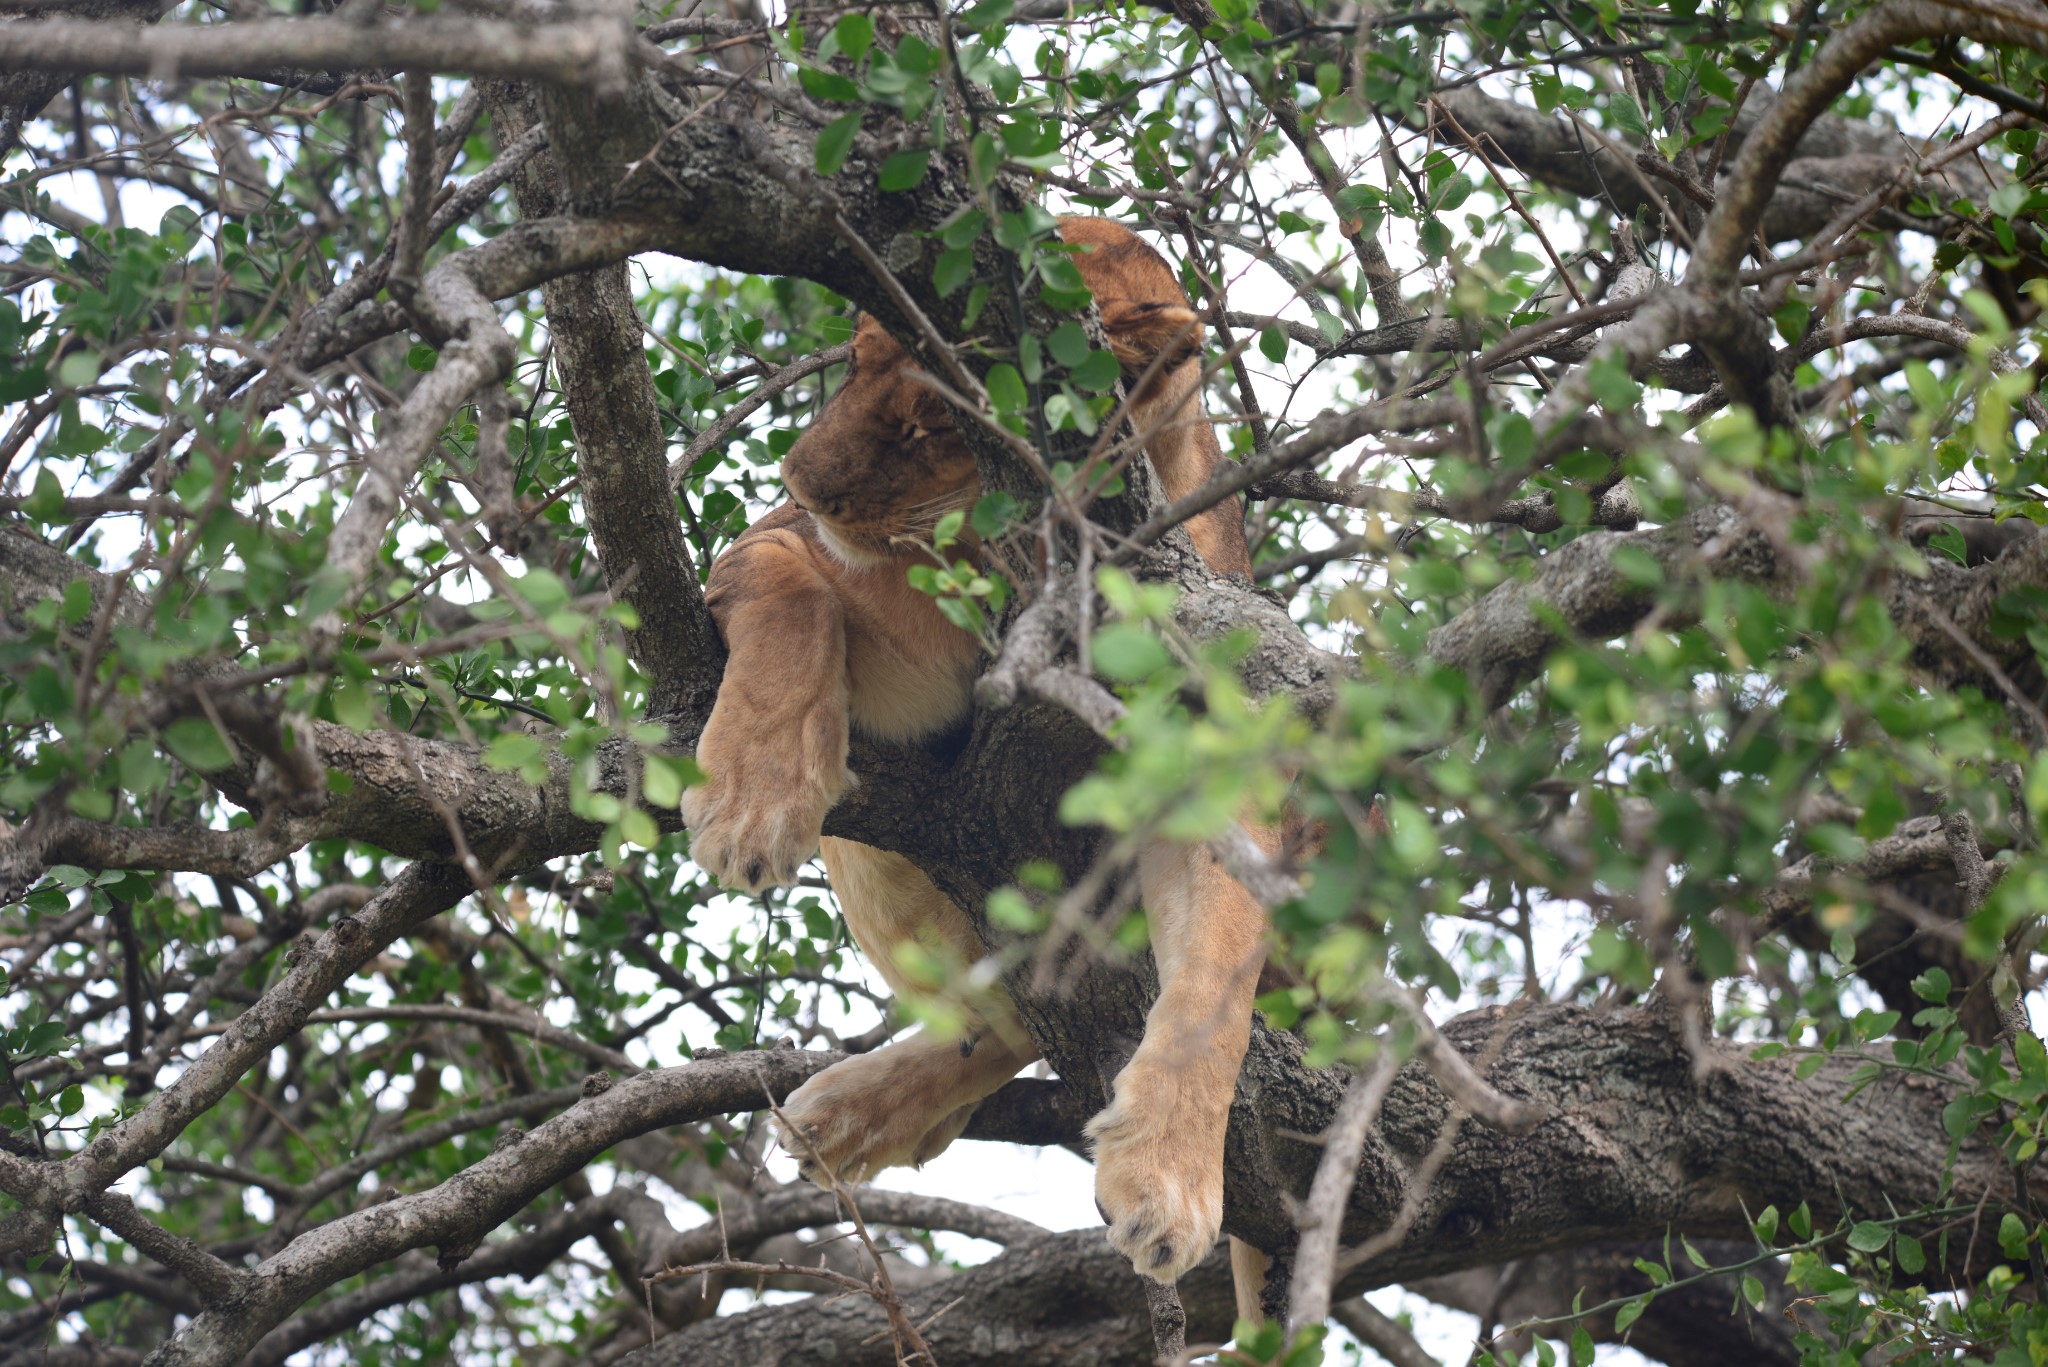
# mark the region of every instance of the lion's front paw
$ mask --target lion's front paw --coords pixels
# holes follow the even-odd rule
[[[942,1150],[964,1126],[965,1117],[934,1113],[888,1083],[886,1068],[874,1066],[881,1054],[856,1056],[818,1074],[792,1093],[784,1104],[776,1126],[779,1144],[799,1161],[799,1176],[829,1190],[834,1178],[843,1183],[865,1182],[890,1166],[919,1166]]]
[[[681,810],[690,834],[689,856],[725,887],[757,892],[765,888],[794,883],[801,868],[817,851],[828,801],[805,791],[766,791],[741,783],[713,780],[685,792]]]
[[[824,818],[834,801],[853,782],[841,756],[836,763],[825,763],[792,736],[773,734],[716,714],[698,746],[698,759],[707,781],[684,792],[681,811],[690,833],[690,856],[725,887],[752,891],[794,883],[802,866],[817,852]]]
[[[1096,1202],[1108,1226],[1108,1240],[1141,1274],[1161,1282],[1174,1282],[1211,1252],[1220,1235],[1223,1191],[1220,1133],[1210,1138],[1211,1124],[1176,1113],[1172,1087],[1146,1088],[1136,1079],[1119,1079],[1116,1100],[1088,1124],[1087,1133],[1095,1142]]]

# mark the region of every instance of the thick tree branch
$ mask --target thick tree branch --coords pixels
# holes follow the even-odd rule
[[[1929,37],[1959,37],[2048,51],[2048,16],[2022,0],[1972,0],[1966,4],[1950,4],[1935,0],[1889,0],[1837,31],[1790,81],[1743,144],[1701,232],[1687,280],[1709,295],[1721,295],[1733,284],[1735,273],[1780,185],[1802,137],[1869,64],[1893,46]]]
[[[1889,1219],[1894,1210],[1987,1198],[1987,1210],[2014,1200],[2011,1175],[1991,1143],[1964,1141],[1952,1188],[1944,1186],[1943,1156],[1921,1142],[1955,1088],[1905,1076],[1841,1104],[1852,1058],[1832,1063],[1812,1080],[1799,1081],[1789,1060],[1754,1065],[1723,1048],[1728,1066],[1697,1080],[1686,1044],[1647,1011],[1594,1012],[1549,1005],[1504,1023],[1499,1011],[1478,1011],[1448,1023],[1444,1032],[1468,1056],[1506,1033],[1487,1081],[1510,1095],[1544,1098],[1554,1117],[1523,1136],[1465,1125],[1407,1236],[1338,1283],[1343,1294],[1575,1247],[1683,1233],[1693,1239],[1747,1239],[1751,1211],[1806,1202],[1854,1218]],[[1137,1364],[1151,1361],[1151,1332],[1141,1282],[1094,1230],[1029,1243],[938,1288],[914,1315],[964,1295],[978,1313],[950,1330],[944,1317],[929,1330],[934,1348],[982,1365],[1073,1360]],[[887,1348],[862,1344],[883,1322],[872,1306],[822,1299],[694,1325],[629,1358],[634,1367],[775,1361],[778,1345],[832,1343],[849,1363],[888,1363]],[[1239,1182],[1304,1193],[1321,1151],[1293,1136],[1321,1132],[1337,1109],[1344,1078],[1298,1071],[1299,1046],[1268,1053],[1275,1036],[1262,1035],[1247,1069],[1265,1128],[1256,1148],[1232,1147],[1232,1209],[1244,1213]],[[1396,1075],[1365,1148],[1345,1221],[1354,1240],[1388,1226],[1407,1199],[1415,1156],[1428,1152],[1454,1108],[1423,1067],[1412,1063]],[[1220,1251],[1181,1283],[1190,1343],[1227,1334],[1232,1306]],[[1264,1221],[1285,1227],[1284,1203],[1274,1195],[1259,1205]],[[1967,1240],[1950,1238],[1957,1274]],[[1999,1256],[1986,1239],[1979,1263]]]
[[[401,1196],[311,1229],[241,1277],[234,1295],[202,1314],[149,1360],[152,1367],[228,1367],[303,1303],[329,1286],[416,1248],[435,1245],[457,1258],[540,1194],[582,1169],[605,1150],[638,1134],[760,1107],[772,1096],[778,1101],[837,1056],[781,1049],[708,1057],[680,1067],[641,1073],[585,1096],[569,1110],[499,1145],[491,1155],[427,1192]],[[994,1216],[982,1230],[1023,1237],[1022,1222],[1004,1223]]]
[[[1698,575],[1783,588],[1798,571],[1782,562],[1770,538],[1728,508],[1710,506],[1669,527],[1636,532],[1589,534],[1550,554],[1531,578],[1501,586],[1431,635],[1430,654],[1435,663],[1465,671],[1485,708],[1498,707],[1533,677],[1565,635],[1595,641],[1622,635],[1662,605],[1661,623],[1669,629],[1692,621],[1686,597],[1673,591]],[[2048,537],[2038,533],[1988,565],[1973,570],[1945,562],[1932,564],[1924,581],[1895,575],[1885,595],[1894,620],[1914,644],[1914,665],[1943,684],[1973,683],[1989,692],[1995,688],[1939,625],[1935,613],[1946,613],[1969,638],[2002,663],[2020,658],[2013,643],[1990,633],[1991,606],[2008,589],[2048,583]],[[1647,584],[1616,569],[1611,555],[1623,545],[1645,553],[1659,566],[1661,582]]]
[[[637,36],[625,24],[597,19],[571,23],[520,24],[463,14],[367,24],[336,19],[266,20],[203,24],[166,24],[145,28],[119,23],[57,18],[8,25],[8,42],[0,47],[0,71],[125,74],[160,79],[201,76],[268,77],[286,68],[306,71],[413,70],[509,78],[538,78],[569,84],[623,84],[635,65]]]
[[[633,300],[628,267],[622,262],[549,281],[542,288],[554,353],[578,446],[578,466],[590,532],[609,587],[639,619],[629,634],[633,656],[650,680],[647,714],[652,717],[708,716],[723,671],[724,651],[707,608],[668,484],[665,436],[644,348],[643,327]],[[534,157],[512,181],[521,213],[528,220],[549,218],[570,202],[558,154]],[[531,102],[500,86],[493,101],[493,118],[506,129],[526,128],[520,142],[540,128]]]
[[[266,1334],[241,1361],[249,1367],[279,1367],[293,1355],[360,1324],[380,1310],[414,1301],[434,1293],[502,1276],[535,1277],[564,1255],[573,1244],[614,1223],[640,1192],[629,1186],[614,1186],[610,1191],[545,1215],[523,1234],[486,1243],[466,1260],[448,1265],[420,1254],[399,1258],[390,1272],[363,1287],[323,1303]]]

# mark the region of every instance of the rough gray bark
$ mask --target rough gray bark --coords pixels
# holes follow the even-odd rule
[[[919,1324],[938,1314],[923,1332],[941,1363],[972,1363],[979,1367],[1040,1367],[1053,1362],[1078,1367],[1150,1367],[1156,1356],[1143,1282],[1098,1230],[1051,1235],[909,1296],[909,1311]],[[634,1367],[891,1367],[897,1362],[880,1308],[866,1297],[818,1297],[791,1307],[773,1307],[701,1322],[624,1359]],[[1178,1283],[1188,1314],[1188,1342],[1218,1343],[1229,1335],[1233,1315],[1227,1256],[1220,1249]]]
[[[541,289],[577,442],[590,534],[614,598],[631,605],[640,622],[627,634],[634,658],[650,679],[647,715],[707,717],[717,691],[725,659],[669,489],[666,445],[627,266],[623,263],[548,281]],[[545,218],[560,212],[565,197],[556,154],[544,152],[523,167],[513,182],[522,217]],[[535,127],[534,104],[516,87],[498,87],[492,104],[504,137]]]

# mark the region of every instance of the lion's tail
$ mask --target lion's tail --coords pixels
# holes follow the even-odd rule
[[[1232,1274],[1238,1318],[1256,1325],[1263,1324],[1262,1298],[1271,1261],[1263,1251],[1233,1236],[1229,1239]]]

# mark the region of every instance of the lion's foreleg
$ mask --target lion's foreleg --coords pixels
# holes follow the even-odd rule
[[[720,561],[709,597],[730,653],[718,696],[696,751],[707,781],[686,791],[681,809],[691,834],[690,856],[725,886],[753,890],[794,882],[802,865],[817,851],[824,815],[853,782],[847,766],[849,735],[845,613],[836,594],[798,545],[785,544],[786,532],[743,542]]]

